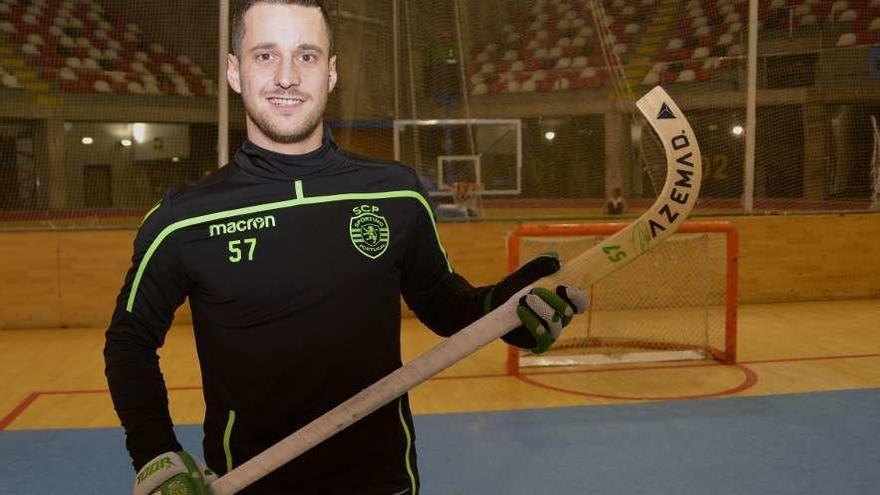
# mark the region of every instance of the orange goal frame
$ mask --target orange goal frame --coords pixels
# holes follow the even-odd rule
[[[725,313],[725,347],[724,351],[710,350],[713,357],[725,364],[736,363],[738,270],[738,233],[734,225],[727,221],[686,221],[676,233],[680,234],[695,233],[720,233],[726,235]],[[512,232],[507,241],[508,263],[508,271],[512,272],[518,268],[520,263],[520,239],[526,237],[553,237],[603,235],[611,235],[627,227],[628,223],[609,223],[577,224],[535,224],[523,225]],[[520,353],[518,348],[508,346],[507,375],[516,375],[520,373],[519,359]]]

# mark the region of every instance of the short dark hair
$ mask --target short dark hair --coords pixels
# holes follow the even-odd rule
[[[233,54],[240,56],[241,44],[245,34],[245,27],[244,18],[249,9],[258,4],[291,5],[318,8],[322,14],[328,34],[329,40],[329,54],[332,55],[334,46],[332,25],[330,19],[324,0],[246,0],[243,6],[234,19],[232,29],[232,46]]]

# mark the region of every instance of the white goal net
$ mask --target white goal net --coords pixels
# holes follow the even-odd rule
[[[626,267],[587,289],[591,304],[591,311],[573,321],[549,352],[539,355],[511,350],[510,371],[517,372],[521,366],[564,366],[699,359],[735,362],[736,308],[736,232],[728,222],[689,222],[667,241],[646,253]],[[564,262],[582,252],[625,225],[618,224],[538,225],[521,227],[509,238],[509,261],[512,269],[544,252],[556,251]]]

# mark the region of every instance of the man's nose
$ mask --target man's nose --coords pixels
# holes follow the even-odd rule
[[[299,86],[301,79],[298,69],[294,61],[290,59],[285,59],[279,64],[275,79],[276,85],[286,89],[295,86]]]

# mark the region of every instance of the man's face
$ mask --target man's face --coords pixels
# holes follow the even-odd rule
[[[321,126],[327,100],[337,81],[336,60],[329,52],[329,34],[319,9],[294,5],[258,4],[247,11],[244,19],[245,29],[238,56],[229,55],[227,75],[230,86],[241,95],[247,115],[248,137],[257,144],[268,149],[289,148],[284,146],[302,144],[307,148],[298,151],[309,151],[319,145],[323,130]]]

